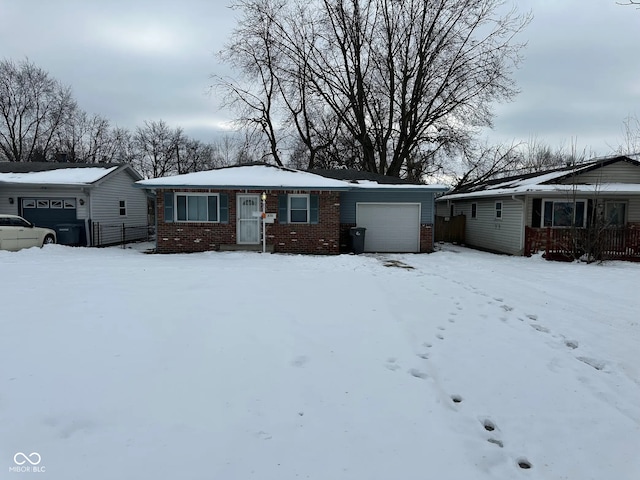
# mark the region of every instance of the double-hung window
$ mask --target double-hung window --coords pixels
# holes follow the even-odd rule
[[[475,203],[471,203],[471,217],[472,219],[476,219],[477,217],[477,203],[473,202]]]
[[[573,201],[559,200],[545,200],[544,203],[542,223],[542,227],[584,227],[586,222],[586,201],[582,200]]]
[[[293,194],[288,196],[289,202],[289,223],[309,223],[309,195]]]
[[[176,199],[176,220],[179,222],[219,222],[219,209],[218,194],[187,194],[177,193],[175,197]]]
[[[126,200],[119,200],[119,216],[124,217],[128,216],[127,215]]]
[[[290,194],[282,194],[278,195],[278,223],[283,224],[319,224],[319,194],[310,194],[292,193]]]
[[[495,201],[495,219],[497,220],[501,220],[502,218],[503,203],[501,201],[497,201],[496,203]]]

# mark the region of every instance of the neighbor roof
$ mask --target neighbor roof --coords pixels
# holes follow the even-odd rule
[[[35,162],[0,162],[0,183],[11,184],[40,184],[63,185],[89,185],[98,181],[121,166],[117,164],[95,164],[73,163]]]
[[[361,180],[373,182],[380,184],[392,184],[415,185],[416,183],[408,180],[370,172],[366,172],[350,169],[311,169],[310,172],[329,178],[354,182],[361,181]]]
[[[579,191],[584,192],[605,191],[613,193],[634,193],[640,191],[640,185],[632,184],[614,184],[610,183],[597,185],[577,185],[559,183],[573,175],[587,172],[622,160],[640,167],[640,162],[628,156],[613,156],[593,159],[585,163],[560,167],[544,171],[488,180],[480,182],[475,182],[463,185],[454,191],[439,198],[438,200],[450,200],[471,197],[481,197],[520,194],[528,192],[546,192],[574,190],[577,186]]]

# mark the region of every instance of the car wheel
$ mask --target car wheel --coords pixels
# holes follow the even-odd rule
[[[51,235],[47,235],[44,239],[43,243],[43,247],[45,245],[54,244],[55,242],[55,240],[53,236]]]

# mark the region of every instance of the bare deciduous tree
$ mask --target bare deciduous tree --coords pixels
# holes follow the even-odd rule
[[[640,154],[640,117],[628,115],[623,122],[623,134],[622,143],[618,146],[617,151],[618,153],[627,155]]]
[[[491,103],[510,99],[517,93],[509,73],[520,61],[519,53],[522,45],[513,40],[529,21],[529,15],[519,15],[513,10],[501,16],[502,0],[438,0],[433,2],[384,0],[240,0],[236,5],[243,16],[221,57],[242,74],[239,81],[224,84],[233,101],[252,112],[271,146],[273,157],[278,162],[279,152],[289,147],[288,140],[297,136],[308,149],[309,166],[314,166],[316,155],[339,147],[340,139],[353,139],[359,149],[357,168],[389,175],[417,177],[431,169],[430,163],[441,148],[465,147],[477,127],[491,125]],[[326,119],[334,121],[327,128]]]
[[[176,156],[178,148],[179,139],[182,134],[181,128],[171,129],[165,121],[160,120],[158,121],[145,121],[143,127],[138,127],[134,136],[134,143],[137,153],[134,165],[145,178],[154,178],[161,177],[176,173]]]
[[[0,65],[0,156],[9,161],[20,162],[46,159],[56,134],[62,126],[71,122],[76,107],[69,88],[63,86],[45,71],[26,60],[16,63],[10,60],[1,60]]]

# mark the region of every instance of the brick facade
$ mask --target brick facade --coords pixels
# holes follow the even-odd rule
[[[262,194],[262,191],[193,189],[157,190],[157,252],[162,253],[197,252],[219,250],[221,245],[233,245],[237,244],[236,223],[237,194]],[[319,224],[280,224],[276,218],[276,223],[266,225],[266,244],[272,246],[274,252],[317,254],[339,254],[339,227],[340,205],[338,192],[322,191],[301,192],[293,191],[267,191],[266,212],[278,214],[278,196],[282,194],[295,193],[304,193],[317,194],[319,202]],[[224,193],[228,195],[229,223],[164,222],[164,196],[166,192],[213,193]]]

